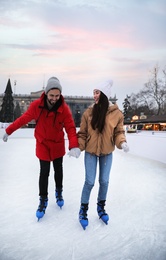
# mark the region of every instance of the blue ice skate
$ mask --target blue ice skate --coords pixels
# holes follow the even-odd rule
[[[109,216],[105,211],[104,207],[105,205],[105,200],[101,201],[100,200],[97,204],[97,210],[99,218],[100,219],[107,225],[108,224]]]
[[[56,189],[55,193],[56,201],[57,204],[60,208],[61,209],[64,204],[64,200],[62,194],[62,189]]]
[[[46,197],[42,197],[41,195],[40,200],[40,202],[38,208],[36,212],[36,216],[38,219],[38,221],[44,216],[46,208],[48,204],[48,198]]]
[[[88,204],[84,204],[82,203],[80,208],[79,215],[79,221],[83,229],[85,230],[88,225],[88,220],[87,216]]]

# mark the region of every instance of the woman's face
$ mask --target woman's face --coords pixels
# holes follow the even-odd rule
[[[100,95],[100,92],[101,94],[100,90],[95,89],[93,92],[94,100],[96,105],[99,101]]]

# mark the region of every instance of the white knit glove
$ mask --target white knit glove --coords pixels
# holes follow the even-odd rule
[[[121,145],[121,149],[122,148],[124,152],[128,152],[129,151],[129,147],[127,143],[125,142],[124,141]]]
[[[7,142],[8,138],[8,134],[6,132],[3,136],[3,141],[6,142]]]
[[[78,148],[72,148],[68,153],[69,157],[72,157],[70,156],[77,158],[80,156],[81,152],[82,151]]]

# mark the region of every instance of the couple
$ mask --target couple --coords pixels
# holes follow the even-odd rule
[[[50,170],[50,164],[53,163],[55,184],[55,195],[57,204],[61,209],[64,204],[62,193],[63,189],[63,157],[65,154],[64,128],[67,134],[69,145],[69,150],[68,155],[77,158],[80,156],[81,151],[85,151],[85,180],[81,197],[81,204],[79,214],[79,220],[84,230],[88,224],[87,212],[90,194],[95,182],[97,165],[99,160],[99,189],[97,201],[97,209],[98,215],[107,225],[109,217],[105,210],[105,205],[112,162],[112,153],[116,147],[122,149],[126,152],[129,150],[126,140],[123,125],[123,115],[116,104],[114,105],[108,101],[111,95],[112,80],[107,81],[100,85],[95,87],[93,91],[94,103],[83,113],[79,130],[77,134],[72,114],[69,107],[64,100],[62,93],[62,87],[60,81],[55,77],[51,77],[48,81],[45,89],[40,98],[32,102],[26,112],[7,127],[3,139],[4,143],[8,140],[8,136],[18,129],[32,120],[35,120],[36,124],[34,134],[36,141],[36,156],[38,157],[40,165],[39,184],[39,205],[35,215],[39,220],[44,216],[48,201],[48,181]]]

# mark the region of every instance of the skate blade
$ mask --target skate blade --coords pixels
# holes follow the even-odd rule
[[[83,226],[81,223],[81,225],[84,231],[85,229],[86,231],[86,227],[88,226]]]
[[[107,225],[108,225],[109,218],[107,219],[103,219],[101,216],[101,220]]]
[[[57,205],[62,211],[62,207],[64,206]]]
[[[45,213],[41,215],[38,215],[36,212],[37,221],[39,222],[40,219],[44,217]]]
[[[106,221],[102,221],[107,225],[108,225],[108,222]]]
[[[64,205],[64,200],[63,202],[59,202],[58,200],[57,205],[61,210]]]
[[[88,222],[86,223],[84,223],[85,221],[84,222],[80,221],[81,227],[82,225],[83,230],[86,230],[87,225],[88,227]]]

